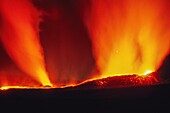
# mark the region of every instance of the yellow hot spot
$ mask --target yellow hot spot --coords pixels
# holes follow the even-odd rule
[[[39,78],[38,78],[41,82],[43,86],[51,86],[52,88],[52,85],[49,79],[48,78],[47,73],[41,68],[36,71]]]
[[[143,75],[147,75],[153,72],[153,71],[150,70],[146,70],[143,74]]]

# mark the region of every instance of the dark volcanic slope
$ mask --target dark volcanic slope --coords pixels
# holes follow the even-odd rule
[[[145,86],[149,85],[164,84],[170,83],[170,55],[168,55],[165,59],[160,67],[157,71],[145,76],[131,75],[119,76],[115,76],[101,79],[90,81],[88,81],[73,88],[76,89],[95,89],[112,88],[119,88],[132,87]]]
[[[170,53],[165,59],[160,67],[157,71],[157,74],[159,78],[165,82],[170,82]]]
[[[143,86],[150,85],[154,85],[158,83],[158,81],[154,76],[155,73],[153,73],[147,76],[142,77],[142,76],[135,75],[131,75],[117,76],[109,77],[95,80],[91,81],[88,81],[82,84],[75,87],[73,88],[78,89],[96,89],[113,88],[119,88],[132,87]]]

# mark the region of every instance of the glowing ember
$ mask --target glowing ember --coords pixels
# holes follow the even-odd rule
[[[123,75],[119,76],[116,76],[110,77],[99,79],[88,80],[80,84],[76,87],[74,88],[87,89],[94,89],[111,88],[120,88],[131,87],[142,86],[149,85],[153,85],[158,83],[158,81],[155,77],[150,75],[143,77],[144,76],[132,75],[121,76]]]

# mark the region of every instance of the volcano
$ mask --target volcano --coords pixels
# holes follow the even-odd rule
[[[48,89],[53,88],[82,87],[100,88],[108,88],[129,87],[145,85],[151,85],[158,84],[165,81],[169,81],[169,74],[165,68],[165,71],[161,71],[161,65],[169,54],[170,36],[170,24],[169,20],[170,2],[166,0],[157,0],[153,2],[153,0],[124,0],[120,1],[116,0],[84,0],[80,2],[76,0],[41,0],[0,0],[0,82],[1,89],[16,88],[31,88],[35,89],[42,88]]]
[[[76,87],[74,88],[85,89],[97,89],[114,88],[119,88],[136,87],[152,85],[165,84],[169,84],[170,82],[170,69],[169,71],[170,65],[170,55],[168,55],[163,62],[161,66],[157,71],[143,76],[133,75],[116,76],[104,78],[93,80],[89,80],[82,83]]]
[[[71,89],[86,90],[95,89],[93,90],[100,89],[104,89],[121,88],[135,87],[150,86],[162,84],[169,84],[170,82],[170,73],[169,69],[170,65],[170,55],[168,56],[167,56],[160,68],[159,67],[158,71],[145,75],[141,76],[137,75],[123,75],[110,77],[102,78],[98,78],[87,80],[75,85],[65,86],[60,87],[62,88]],[[35,88],[33,87],[15,86],[6,86],[2,87],[1,86],[1,90],[14,89],[53,89],[53,87],[49,86],[44,86]]]
[[[158,108],[162,112],[169,110],[170,100],[170,20],[170,0],[78,0],[0,0],[0,98],[1,106],[0,110],[5,113],[9,110],[10,113],[20,109],[22,113],[27,111],[30,113],[35,110],[38,113],[45,111],[48,113],[70,110],[86,113],[95,109],[94,113],[101,111],[104,113],[110,110],[117,113],[131,111],[140,112],[157,112]]]
[[[51,86],[48,86],[40,88],[9,87],[9,90],[4,89],[0,91],[0,100],[1,106],[7,106],[12,109],[1,109],[2,111],[7,112],[23,112],[23,110],[27,109],[27,112],[31,112],[33,110],[39,112],[55,112],[57,106],[57,111],[67,112],[68,109],[75,112],[80,112],[80,108],[81,109],[86,112],[104,112],[108,111],[119,112],[156,112],[160,111],[161,112],[165,112],[169,111],[170,93],[170,73],[169,69],[170,65],[170,55],[166,57],[166,58],[159,69],[155,72],[148,75],[142,76],[135,75],[115,76],[111,77],[89,80],[88,80],[75,86],[71,86],[63,88],[51,88]],[[76,105],[79,109],[74,108]]]

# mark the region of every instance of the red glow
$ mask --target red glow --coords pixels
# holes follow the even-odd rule
[[[102,87],[110,81],[115,82],[123,80],[124,85],[128,84],[143,85],[151,85],[158,82],[157,78],[153,74],[160,66],[165,57],[170,53],[170,22],[169,20],[170,16],[167,3],[167,0],[90,0],[89,7],[84,7],[82,11],[83,17],[78,22],[83,25],[77,25],[78,27],[72,27],[75,23],[75,19],[80,17],[76,15],[74,8],[72,10],[76,16],[72,19],[66,22],[66,18],[70,17],[70,13],[67,8],[62,8],[62,2],[50,9],[48,5],[47,6],[48,11],[44,8],[44,13],[47,20],[43,20],[44,24],[49,22],[51,18],[52,23],[46,25],[42,31],[46,35],[40,35],[40,12],[35,4],[30,0],[0,0],[0,38],[5,51],[9,56],[17,67],[14,66],[2,68],[3,71],[0,70],[0,90],[6,90],[12,88],[20,89],[35,88],[43,88],[47,89],[54,88],[61,88],[79,86],[86,83],[95,81],[98,85]],[[74,56],[74,52],[73,54],[69,47],[73,45],[71,42],[75,42],[79,46],[86,41],[84,40],[78,41],[73,40],[72,37],[82,38],[79,31],[77,34],[71,33],[76,31],[80,26],[89,35],[85,38],[91,39],[87,45],[93,44],[89,48],[93,50],[87,53],[93,57],[91,61],[95,60],[93,64],[97,67],[91,66],[93,63],[87,61],[89,66],[93,72],[85,77],[86,72],[75,67],[80,67],[84,69],[84,63],[86,60],[79,62],[76,58],[69,58]],[[42,37],[45,37],[51,39],[53,38],[54,43],[44,41],[50,47],[46,47],[40,42]],[[64,40],[70,35],[72,36],[68,40]],[[84,52],[84,49],[80,50],[78,49],[74,51],[80,51]],[[62,47],[58,42],[65,44]],[[11,76],[15,77],[14,81]],[[55,52],[56,57],[52,52]],[[54,64],[54,59],[57,59]],[[73,62],[77,65],[72,65]],[[132,76],[126,78],[125,76]],[[51,46],[52,43],[55,47]],[[72,28],[76,28],[73,31]],[[59,48],[65,48],[63,49],[57,49]],[[83,57],[85,56],[81,55],[79,56]]]
[[[3,19],[3,24],[1,28],[1,34],[2,38],[1,39],[6,50],[9,55],[21,70],[22,70],[44,85],[51,85],[50,81],[49,81],[47,72],[45,70],[45,66],[43,52],[39,40],[38,30],[39,31],[38,27],[39,19],[39,13],[34,7],[28,0],[1,0],[0,2],[0,6]]]
[[[85,21],[90,33],[93,44],[94,52],[94,56],[96,59],[98,68],[101,73],[101,77],[113,76],[120,75],[126,75],[133,74],[144,75],[157,70],[165,57],[169,52],[170,38],[170,27],[169,18],[170,16],[164,7],[166,7],[166,0],[154,0],[156,1],[150,0],[119,0],[121,1],[115,0],[92,0],[92,8],[90,14],[86,13]]]

